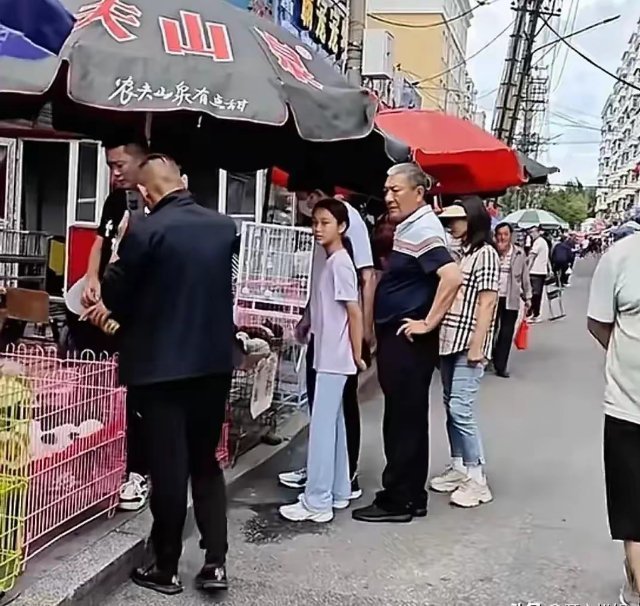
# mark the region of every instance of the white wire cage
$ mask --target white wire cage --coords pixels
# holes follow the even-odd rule
[[[308,300],[310,289],[313,243],[313,237],[309,229],[286,226],[258,224],[246,222],[242,227],[241,247],[238,264],[238,274],[236,292],[236,308],[252,309],[256,314],[261,312],[269,317],[282,317],[283,321],[300,315]]]

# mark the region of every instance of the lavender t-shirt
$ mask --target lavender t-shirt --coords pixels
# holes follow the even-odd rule
[[[311,316],[311,330],[314,336],[314,367],[317,372],[348,375],[356,374],[357,370],[353,355],[349,333],[348,319],[346,302],[357,302],[359,297],[357,275],[353,262],[346,250],[342,249],[329,256],[312,294],[314,312]]]

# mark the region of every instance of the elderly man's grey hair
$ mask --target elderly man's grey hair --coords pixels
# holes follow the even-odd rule
[[[388,171],[388,176],[396,176],[401,175],[405,177],[411,186],[415,188],[419,186],[423,186],[425,193],[430,190],[433,184],[432,178],[423,171],[419,165],[410,162],[393,165]]]

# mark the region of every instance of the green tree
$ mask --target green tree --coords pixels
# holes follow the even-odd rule
[[[589,215],[590,209],[593,208],[593,193],[583,187],[579,181],[567,183],[563,188],[557,189],[547,191],[540,201],[540,208],[552,212],[567,222],[573,227],[578,227]]]

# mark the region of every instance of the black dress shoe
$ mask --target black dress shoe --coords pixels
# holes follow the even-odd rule
[[[406,523],[412,521],[413,515],[410,510],[398,511],[389,511],[374,502],[373,504],[367,507],[354,510],[352,513],[352,518],[357,521],[373,523]]]
[[[415,517],[426,517],[427,515],[427,506],[425,505],[418,505],[412,507],[412,515]]]
[[[139,586],[148,589],[167,595],[175,595],[183,592],[183,586],[178,576],[174,574],[162,571],[154,565],[148,568],[139,568],[133,571],[131,578],[134,583]]]
[[[510,374],[509,372],[500,370],[501,371],[496,370],[495,375],[502,378],[510,378]]]
[[[205,564],[195,579],[196,587],[201,590],[209,591],[214,590],[228,590],[228,580],[225,566],[223,564],[222,566],[214,564]]]

